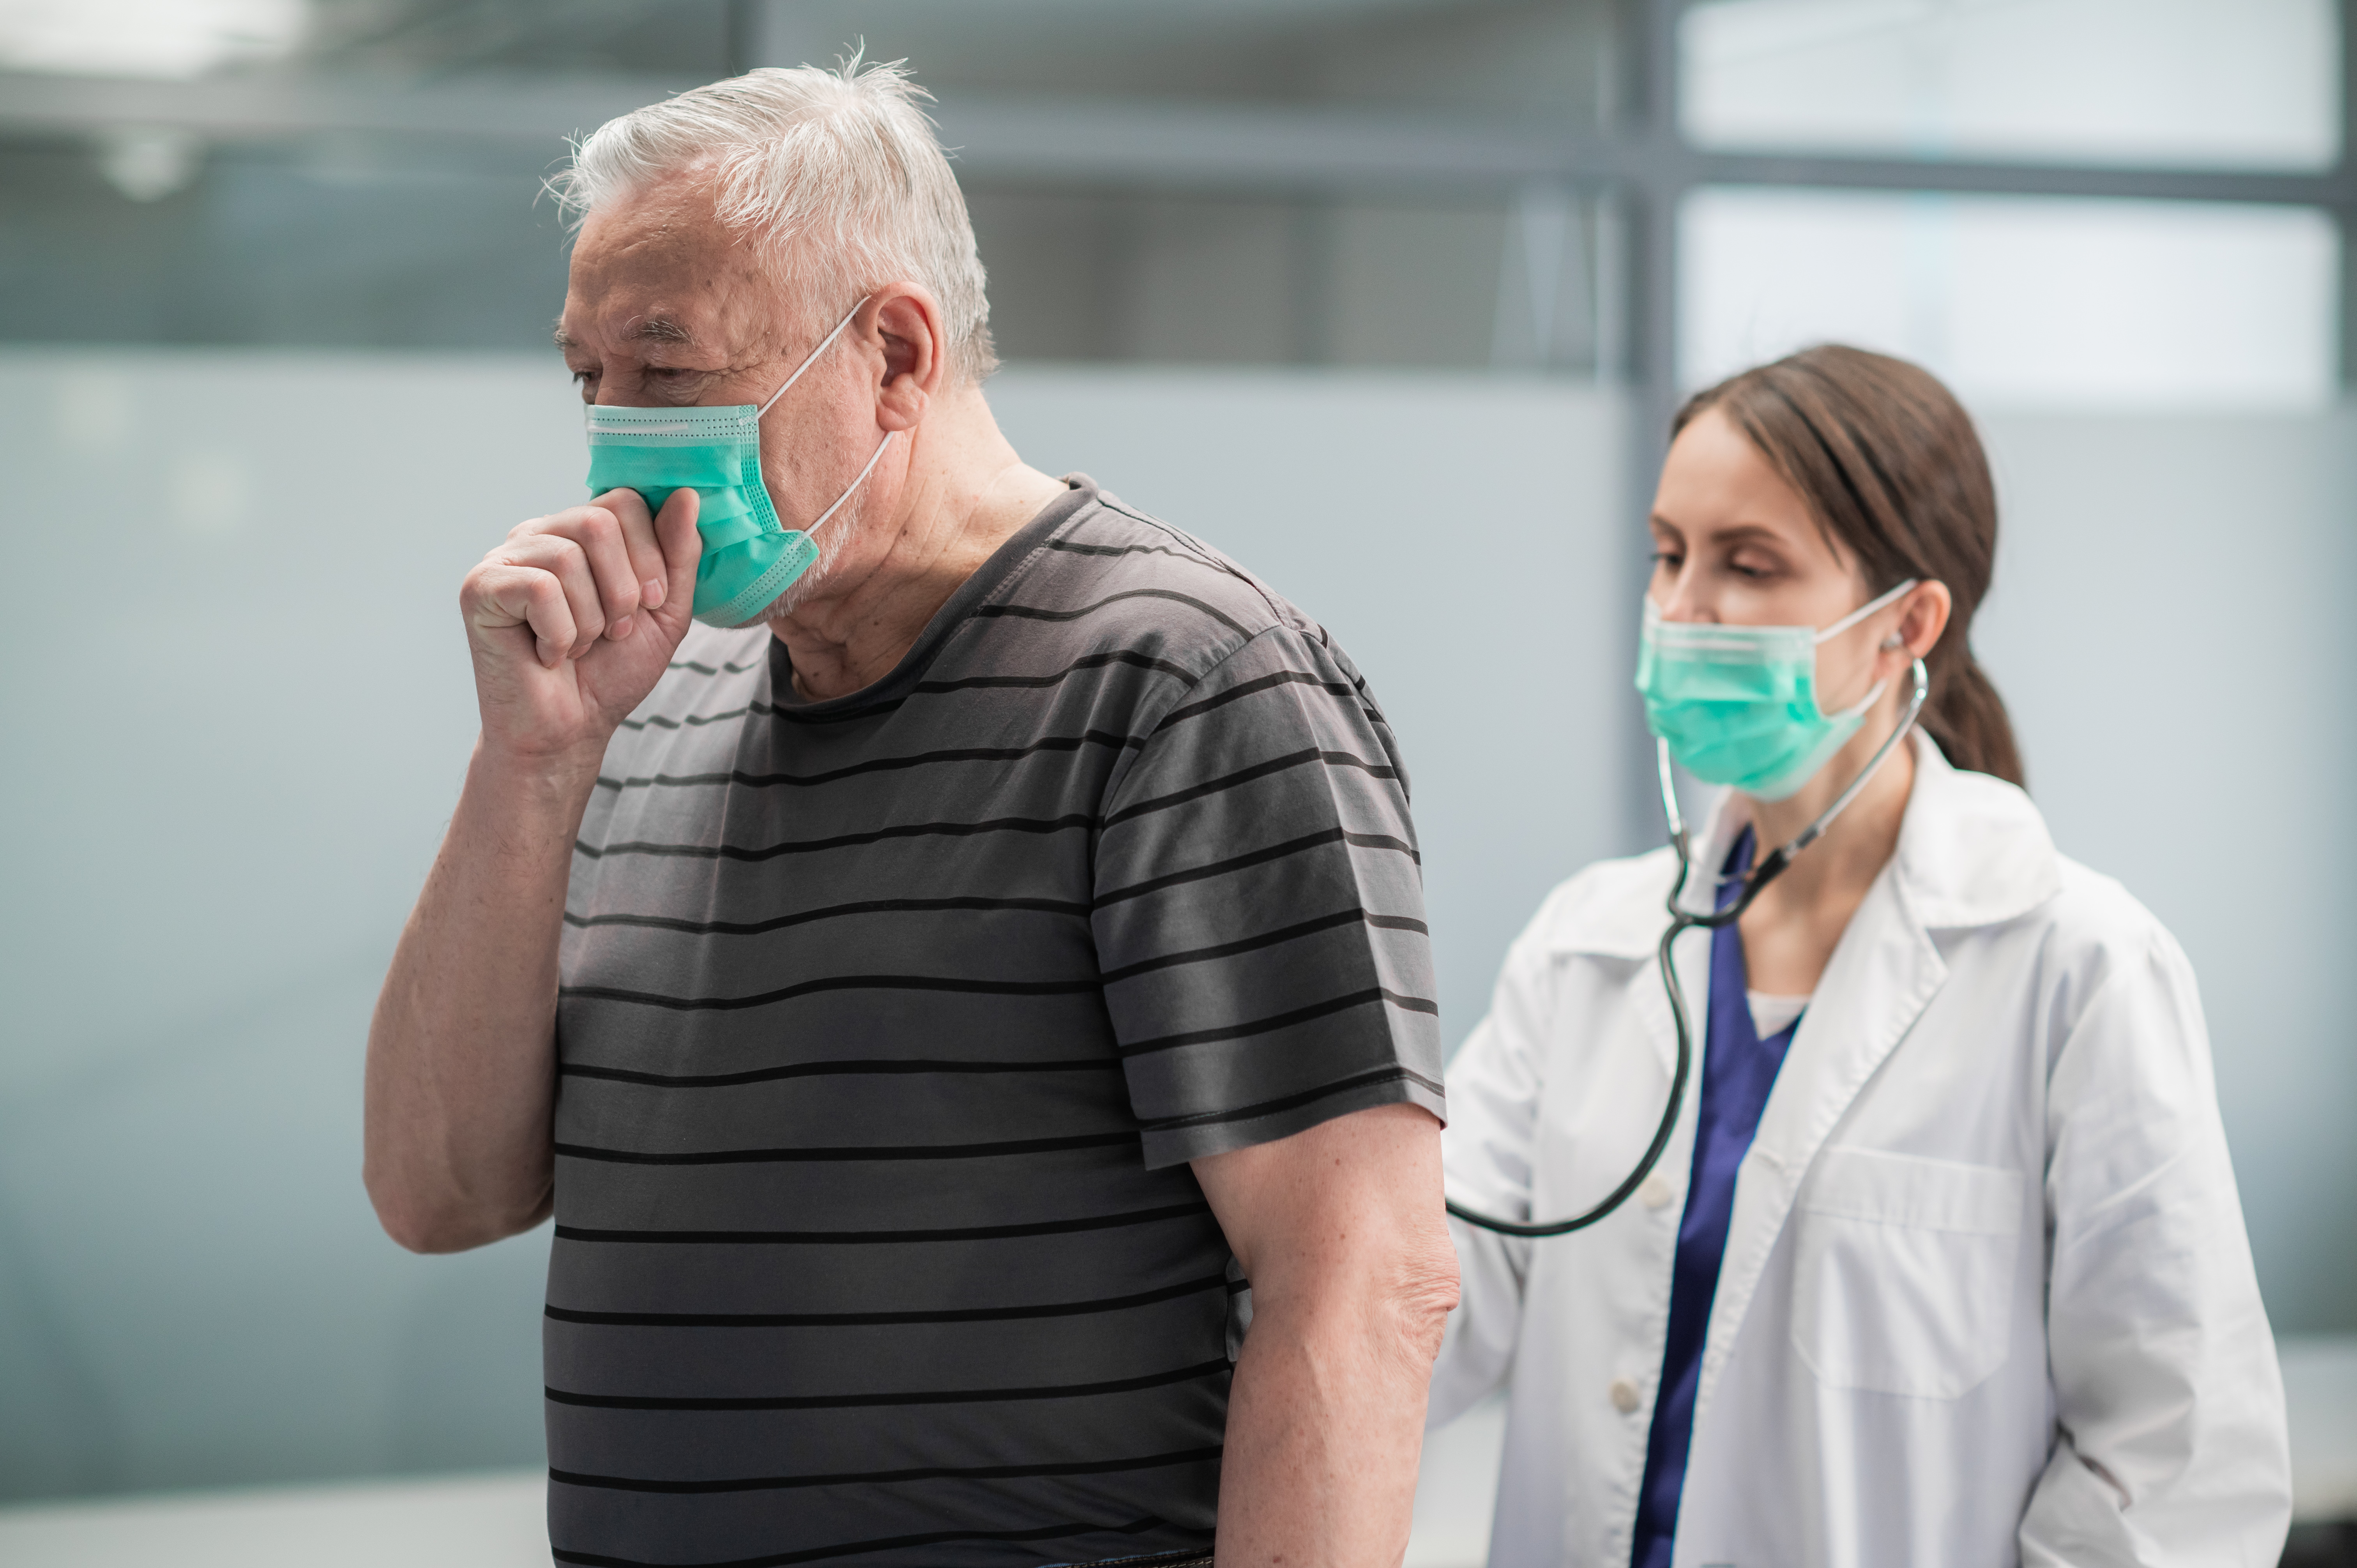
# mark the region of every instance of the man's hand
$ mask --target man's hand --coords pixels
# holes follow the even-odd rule
[[[1428,1382],[1447,1316],[1457,1301],[1456,1259],[1444,1219],[1438,1122],[1423,1110],[1397,1103],[1349,1113],[1278,1141],[1192,1161],[1193,1168],[1251,1283],[1254,1315],[1231,1391],[1215,1549],[1220,1564],[1246,1568],[1395,1568],[1407,1544]]]
[[[442,1252],[481,1244],[533,1226],[550,1210],[558,941],[573,845],[608,737],[659,681],[690,621],[700,547],[694,491],[679,489],[653,520],[638,493],[626,489],[522,525],[467,576],[461,594],[484,725],[464,789],[425,890],[394,955],[370,1032],[364,1179],[386,1230],[411,1249]]]
[[[504,757],[529,762],[587,757],[593,767],[616,726],[651,690],[689,627],[701,542],[695,529],[697,493],[685,488],[673,493],[658,520],[635,490],[611,490],[595,501],[520,524],[467,575],[460,595],[475,671],[486,747]]]

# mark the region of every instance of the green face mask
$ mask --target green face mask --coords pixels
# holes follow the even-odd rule
[[[844,506],[873,469],[894,434],[888,432],[857,478],[820,518],[801,531],[782,527],[763,481],[759,438],[759,420],[847,327],[858,308],[855,306],[764,404],[656,408],[591,405],[586,410],[590,456],[588,485],[593,497],[616,489],[633,489],[654,512],[679,489],[694,489],[699,498],[697,528],[703,542],[693,607],[694,618],[718,627],[738,627],[754,621],[819,558],[813,535]]]
[[[1815,682],[1816,647],[1893,602],[1917,585],[1910,578],[1825,628],[1664,621],[1649,596],[1644,605],[1636,685],[1645,703],[1649,728],[1680,766],[1705,782],[1732,787],[1758,800],[1785,799],[1804,785],[1857,729],[1888,682],[1878,682],[1856,705],[1827,715],[1819,706]]]

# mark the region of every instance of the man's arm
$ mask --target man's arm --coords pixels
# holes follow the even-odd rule
[[[681,489],[657,522],[630,490],[522,525],[469,574],[461,590],[483,725],[459,803],[425,889],[400,941],[371,1024],[367,1062],[364,1181],[386,1231],[413,1251],[449,1252],[527,1230],[550,1211],[557,951],[573,842],[613,728],[652,688],[688,627],[698,554],[694,491]]]
[[[1253,1319],[1233,1376],[1218,1512],[1217,1558],[1231,1568],[1375,1568],[1400,1563],[1407,1543],[1430,1370],[1458,1293],[1456,1260],[1443,1219],[1439,1125],[1429,1112],[1404,1103],[1354,1112],[1279,1140],[1196,1159],[1190,1164],[1252,1284]]]
[[[449,1251],[486,1243],[535,1225],[549,1211],[557,944],[573,843],[590,787],[567,769],[522,770],[478,745],[457,811],[396,951],[372,1019],[367,1064],[365,1181],[382,1222],[394,1240],[416,1251]]]

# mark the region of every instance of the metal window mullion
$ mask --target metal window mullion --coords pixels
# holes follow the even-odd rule
[[[2340,381],[2344,392],[2357,387],[2357,0],[2340,0],[2341,61],[2340,98],[2342,122],[2339,166],[2335,173],[2342,196],[2333,213],[2339,225],[2341,277],[2340,304]]]

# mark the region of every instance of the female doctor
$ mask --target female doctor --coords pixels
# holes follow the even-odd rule
[[[1826,346],[1738,375],[1684,406],[1659,486],[1639,678],[1651,726],[1690,774],[1727,787],[1675,897],[1697,912],[1734,907],[1749,870],[1825,813],[1905,721],[1920,670],[1929,673],[1919,725],[1734,923],[1675,939],[1699,1076],[1653,1171],[1608,1219],[1564,1237],[1526,1240],[1452,1220],[1464,1290],[1436,1371],[1431,1422],[1443,1423],[1502,1384],[1511,1401],[1491,1568],[1893,1568],[1897,1565],[2275,1564],[2290,1517],[2282,1387],[2228,1163],[2193,973],[2170,935],[2116,883],[2060,856],[2028,795],[2003,704],[1969,651],[1968,626],[1990,582],[1996,527],[1990,472],[1966,413],[1932,376],[1898,360]],[[1667,850],[1592,866],[1556,889],[1508,953],[1492,1007],[1448,1072],[1448,1184],[1456,1203],[1510,1221],[1544,1221],[1595,1204],[1641,1160],[1672,1087],[1676,1028],[1655,958],[1678,865]],[[2103,671],[2056,672],[2101,702]]]

